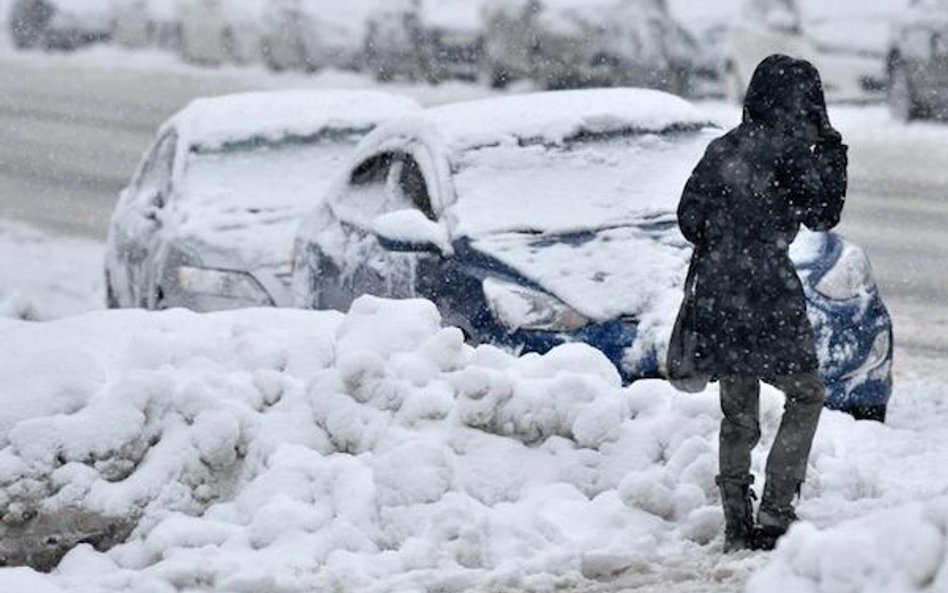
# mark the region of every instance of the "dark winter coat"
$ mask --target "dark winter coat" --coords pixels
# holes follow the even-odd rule
[[[679,227],[695,248],[697,352],[697,369],[712,376],[743,375],[765,378],[818,370],[814,333],[808,320],[803,289],[787,251],[803,223],[812,230],[828,230],[838,223],[846,191],[846,148],[837,132],[829,124],[819,74],[810,63],[775,54],[762,62],[757,68],[748,89],[742,124],[711,143],[685,186],[678,210]]]

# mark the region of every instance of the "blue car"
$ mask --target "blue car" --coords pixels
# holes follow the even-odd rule
[[[432,108],[384,124],[361,141],[350,164],[329,190],[325,200],[302,221],[296,238],[292,286],[294,303],[302,307],[345,310],[362,293],[391,298],[426,298],[436,303],[446,323],[460,327],[472,342],[488,342],[519,352],[543,352],[566,342],[586,342],[604,353],[626,381],[665,376],[664,357],[691,249],[678,230],[675,212],[682,187],[709,142],[722,132],[688,102],[663,92],[638,89],[602,89],[555,92],[487,99]],[[865,254],[837,234],[802,231],[790,251],[803,279],[828,390],[827,405],[862,418],[883,419],[891,390],[891,321],[875,286]]]

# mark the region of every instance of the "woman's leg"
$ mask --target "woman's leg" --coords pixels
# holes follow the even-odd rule
[[[759,382],[755,377],[728,376],[720,378],[720,389],[721,405],[724,416],[721,424],[719,448],[719,475],[716,480],[720,489],[726,525],[724,551],[728,552],[751,547],[753,543],[753,509],[751,485],[754,477],[750,475],[751,453],[760,439],[759,416]]]
[[[773,384],[787,395],[783,417],[767,461],[765,486],[761,502],[758,520],[763,529],[779,537],[796,518],[793,506],[793,500],[805,478],[807,463],[825,396],[825,388],[820,376],[816,372],[777,377]]]
[[[737,376],[725,376],[720,379],[720,389],[721,405],[724,416],[721,424],[719,450],[719,465],[721,478],[725,480],[744,481],[750,473],[752,449],[758,444],[760,438],[759,415],[759,382],[755,377]]]

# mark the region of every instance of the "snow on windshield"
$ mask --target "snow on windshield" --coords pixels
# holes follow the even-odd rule
[[[457,223],[457,234],[475,237],[507,231],[562,232],[625,224],[650,214],[674,212],[684,184],[708,143],[721,132],[711,129],[700,132],[632,135],[570,142],[560,145],[520,145],[511,143],[469,150],[461,154],[454,164],[457,201],[448,211]]]
[[[285,141],[276,143],[229,145],[219,150],[195,152],[189,154],[183,181],[176,205],[183,235],[198,238],[213,245],[241,249],[250,259],[275,257],[286,260],[295,225],[301,216],[318,203],[336,172],[343,167],[360,135],[354,133],[329,140],[324,138],[305,141]]]

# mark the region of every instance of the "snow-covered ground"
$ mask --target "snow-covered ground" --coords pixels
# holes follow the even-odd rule
[[[53,236],[21,223],[0,219],[0,316],[36,320],[44,320],[62,317],[100,308],[104,305],[103,268],[103,244],[91,240]]]
[[[1,591],[327,591],[602,590],[635,585],[650,590],[732,591],[749,579],[749,591],[916,591],[948,588],[945,532],[948,474],[936,470],[948,463],[948,410],[941,383],[900,382],[885,426],[826,411],[818,433],[799,510],[803,520],[773,554],[721,555],[722,520],[715,485],[718,412],[715,390],[691,397],[677,394],[661,381],[643,381],[623,390],[613,367],[594,349],[573,344],[542,356],[514,357],[488,346],[470,349],[457,329],[442,328],[435,307],[424,301],[383,301],[366,296],[348,313],[260,310],[200,315],[188,312],[96,312],[47,323],[0,319],[0,454],[1,514],[8,518],[35,509],[41,519],[61,511],[133,519],[138,525],[127,541],[104,553],[80,544],[48,577],[23,569],[0,569]],[[766,388],[762,404],[764,444],[774,438],[782,396]],[[765,459],[758,449],[753,466],[759,476]]]

